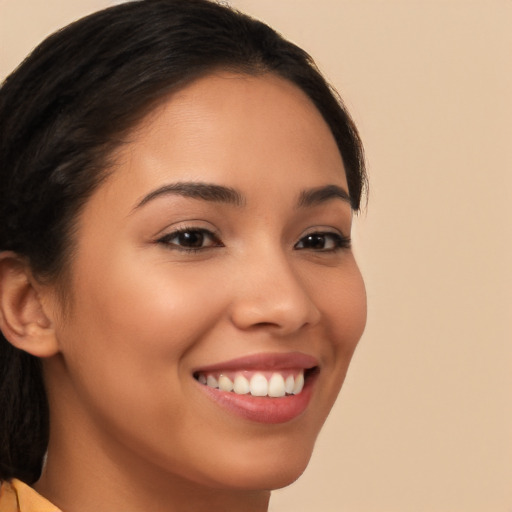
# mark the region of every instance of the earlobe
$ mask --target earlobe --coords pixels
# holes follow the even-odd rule
[[[49,357],[58,353],[58,347],[52,322],[45,313],[40,298],[34,278],[26,261],[15,253],[8,251],[0,252],[0,329],[7,340],[14,346],[37,357]]]

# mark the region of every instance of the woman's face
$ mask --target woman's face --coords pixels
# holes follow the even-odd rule
[[[221,73],[202,78],[175,94],[142,122],[119,152],[112,173],[93,194],[80,215],[76,233],[77,246],[71,265],[73,304],[69,313],[54,316],[60,355],[45,363],[53,418],[78,440],[81,457],[117,461],[119,467],[140,467],[213,487],[247,489],[277,488],[292,482],[305,469],[316,437],[339,392],[351,358],[365,324],[366,306],[363,282],[349,244],[352,217],[343,163],[329,128],[308,98],[297,87],[273,75],[249,76]]]

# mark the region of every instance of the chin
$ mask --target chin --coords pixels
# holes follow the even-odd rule
[[[285,464],[273,467],[257,468],[252,468],[248,470],[238,472],[231,477],[227,486],[232,489],[253,491],[268,490],[268,491],[280,489],[289,486],[299,478],[305,470],[309,461],[296,464]],[[224,487],[225,483],[220,486]]]
[[[310,460],[313,446],[308,447],[305,442],[302,446],[293,448],[281,446],[274,449],[260,450],[251,456],[247,454],[233,453],[231,457],[227,457],[222,461],[223,470],[217,473],[217,485],[226,486],[240,490],[275,490],[288,486],[298,479],[304,472]]]

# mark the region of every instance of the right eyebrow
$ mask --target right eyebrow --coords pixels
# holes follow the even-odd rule
[[[244,206],[246,202],[244,196],[238,191],[230,187],[202,182],[176,182],[161,187],[152,191],[141,199],[134,208],[134,210],[139,208],[151,201],[162,196],[173,195],[177,195],[207,201],[224,203],[236,206]]]

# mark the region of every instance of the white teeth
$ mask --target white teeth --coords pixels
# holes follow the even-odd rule
[[[207,386],[214,388],[218,388],[218,383],[217,379],[213,376],[212,375],[208,375],[207,378]]]
[[[298,394],[302,391],[304,384],[304,377],[303,373],[299,373],[299,374],[295,380],[295,381],[292,393],[294,394]]]
[[[228,377],[224,375],[220,375],[219,377],[218,384],[220,390],[229,392],[233,390],[233,383]]]
[[[220,374],[217,379],[214,375],[208,374],[199,374],[197,380],[202,384],[212,388],[216,388],[226,392],[234,392],[240,395],[250,394],[257,397],[263,397],[267,396],[275,398],[293,394],[299,394],[303,390],[304,384],[304,374],[302,370],[298,375],[294,376],[290,374],[285,379],[281,373],[276,372],[272,374],[269,380],[261,373],[256,373],[249,379],[241,373],[237,373],[233,381],[226,375]]]
[[[250,386],[249,382],[247,378],[240,374],[239,374],[235,377],[234,384],[234,392],[238,394],[248,394],[250,391]]]
[[[252,396],[267,396],[268,392],[268,383],[266,378],[261,374],[257,373],[250,379],[250,392]]]
[[[285,391],[285,383],[284,379],[282,375],[278,373],[274,373],[271,377],[268,386],[268,396],[273,397],[280,397],[285,396],[286,392]]]
[[[285,392],[288,394],[292,394],[294,386],[295,380],[293,376],[294,375],[290,375],[286,378],[285,385]]]

